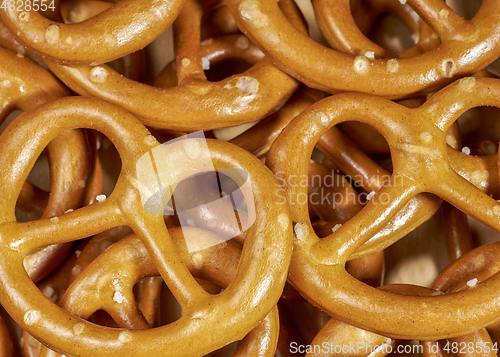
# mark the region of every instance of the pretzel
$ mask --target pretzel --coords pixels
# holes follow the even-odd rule
[[[83,249],[76,251],[78,258],[71,268],[65,268],[71,272],[68,280],[68,284],[74,282],[86,268],[91,263],[103,252],[112,245],[131,233],[130,227],[120,226],[94,236]],[[137,282],[135,286],[137,306],[151,327],[155,327],[159,326],[159,312],[157,301],[160,293],[160,289],[163,282],[161,278],[154,276],[145,278]]]
[[[60,9],[61,15],[65,20],[64,22],[69,24],[82,22],[104,11],[113,6],[113,3],[109,2],[92,0],[90,1],[67,1],[62,3]],[[114,62],[118,62],[114,67],[112,62],[110,67],[114,68],[118,67],[117,71],[130,79],[141,82],[145,81],[145,70],[146,62],[145,53],[142,49],[119,58]]]
[[[441,272],[432,285],[431,288],[439,290],[448,293],[473,288],[475,282],[481,282],[497,273],[500,269],[498,262],[498,255],[500,252],[500,244],[496,243],[492,243],[477,248],[470,251],[459,258]],[[458,346],[466,346],[470,343],[476,347],[473,349],[477,351],[479,345],[483,346],[489,345],[489,352],[483,347],[484,355],[496,356],[496,352],[492,348],[492,342],[490,337],[484,328],[470,335],[450,340],[451,343],[456,342]]]
[[[217,37],[230,34],[236,34],[240,32],[228,8],[224,5],[216,8],[206,14],[201,26],[201,39],[203,40]]]
[[[166,89],[155,88],[124,78],[106,66],[62,66],[50,61],[45,61],[53,73],[72,89],[81,95],[87,95],[101,98],[118,105],[137,115],[144,124],[152,127],[185,131],[205,130],[237,125],[257,120],[275,111],[291,96],[298,86],[297,82],[273,66],[269,58],[264,58],[253,67],[241,74],[235,75],[218,82],[207,82],[203,70],[199,49],[200,36],[199,31],[193,31],[194,23],[198,29],[205,9],[194,0],[188,0],[177,20],[176,28],[188,34],[179,34],[176,36],[189,36],[187,40],[178,45],[176,58],[179,86]],[[251,44],[242,36],[238,43],[244,48]],[[221,110],[221,98],[224,98],[223,110]]]
[[[205,59],[204,62],[208,61],[210,68],[229,60],[239,59],[244,61],[249,64],[254,65],[264,57],[261,51],[244,36],[237,34],[233,35],[222,36],[204,41],[200,44],[200,57]],[[178,80],[176,70],[176,62],[172,60],[159,74],[154,83],[155,87],[166,88],[177,86]]]
[[[307,164],[315,142],[332,126],[345,120],[354,119],[372,125],[385,137],[391,148],[394,170],[387,184],[375,194],[363,210],[328,237],[321,240],[315,235],[307,216],[307,207],[299,202],[290,206],[295,227],[294,251],[289,273],[289,281],[310,301],[338,319],[361,328],[394,338],[430,340],[454,337],[473,332],[500,319],[499,301],[489,299],[497,288],[497,281],[492,278],[472,289],[455,294],[430,298],[409,299],[373,289],[359,283],[345,272],[344,265],[357,249],[373,236],[416,195],[422,192],[434,193],[480,221],[496,229],[500,229],[497,213],[500,209],[497,201],[482,192],[450,168],[445,139],[447,130],[459,115],[471,107],[489,105],[499,106],[497,99],[498,81],[490,79],[473,79],[467,78],[453,84],[434,95],[418,109],[409,109],[383,99],[363,94],[342,94],[325,99],[313,105],[299,115],[283,132],[271,148],[267,162],[274,172],[280,172],[285,179],[284,188],[293,199],[305,191],[305,187],[293,187],[286,181],[292,171],[300,175],[306,174]],[[432,321],[436,329],[428,330],[427,325],[411,324],[406,321]],[[302,141],[291,144],[290,138],[301,132]],[[283,158],[294,157],[297,161],[292,164]],[[382,194],[387,195],[389,200],[381,201]],[[460,308],[460,315],[450,313]],[[475,96],[462,95],[474,91]]]
[[[67,25],[46,19],[40,14],[23,6],[21,12],[13,9],[7,1],[7,10],[0,11],[2,18],[18,42],[44,58],[50,59],[62,64],[81,65],[96,65],[111,61],[141,49],[151,42],[169,27],[181,10],[184,0],[175,0],[167,2],[157,1],[140,2],[131,0],[127,0],[116,4],[112,8],[81,23]]]
[[[101,356],[131,353],[153,353],[167,356],[169,352],[159,347],[158,342],[169,343],[172,352],[182,350],[189,355],[194,347],[178,336],[196,336],[202,346],[201,353],[241,338],[261,320],[277,302],[286,278],[286,268],[291,252],[291,226],[286,205],[269,200],[269,192],[279,187],[277,181],[255,157],[229,144],[215,141],[207,141],[214,165],[220,170],[227,167],[245,170],[252,188],[257,218],[245,237],[245,246],[234,281],[218,297],[211,297],[204,292],[180,261],[160,215],[146,213],[149,202],[144,195],[156,187],[146,185],[152,178],[145,177],[143,183],[136,175],[145,173],[135,167],[141,157],[147,158],[158,143],[130,113],[108,103],[89,98],[63,98],[43,105],[18,117],[1,137],[3,144],[0,155],[5,170],[0,179],[3,190],[0,195],[3,201],[0,214],[2,218],[0,255],[1,287],[0,302],[20,326],[55,350],[71,354],[92,355],[98,351]],[[83,238],[120,225],[128,225],[139,236],[164,280],[177,299],[183,311],[183,317],[174,325],[143,332],[135,331],[120,335],[122,331],[95,326],[66,312],[42,296],[21,267],[25,255],[37,247]],[[122,171],[112,195],[105,200],[55,218],[25,223],[17,223],[13,212],[17,196],[30,168],[45,145],[61,132],[75,127],[77,122],[79,126],[98,130],[111,139],[122,159]],[[208,153],[197,149],[199,142],[195,139],[170,145],[172,161],[189,160],[192,165],[177,168],[175,177],[166,181],[167,186],[197,172],[196,166],[202,169]],[[85,334],[73,334],[76,323],[83,323]],[[17,153],[30,150],[33,154],[20,162]],[[34,138],[28,142],[18,140],[29,134]],[[228,329],[210,329],[217,322]],[[250,312],[241,301],[246,301],[254,307]],[[233,150],[230,158],[223,153],[227,150]],[[235,327],[246,320],[246,327]],[[46,129],[42,131],[33,130],[33,126]],[[12,143],[22,143],[18,150]],[[212,330],[210,334],[203,333],[207,328]],[[226,315],[229,320],[219,318]],[[60,337],[71,336],[69,340]]]
[[[242,32],[252,38],[280,69],[298,79],[308,86],[328,92],[349,91],[363,92],[394,99],[424,93],[429,93],[449,83],[454,79],[468,75],[484,68],[498,57],[500,53],[498,35],[490,29],[498,27],[500,4],[493,0],[484,1],[479,11],[473,19],[469,21],[463,19],[442,1],[428,0],[408,0],[409,5],[434,29],[441,39],[442,43],[438,48],[412,58],[383,60],[343,54],[320,45],[297,30],[284,17],[276,3],[262,0],[228,0],[227,4]],[[308,66],[305,56],[316,59]],[[345,0],[343,2],[348,6],[349,2]]]

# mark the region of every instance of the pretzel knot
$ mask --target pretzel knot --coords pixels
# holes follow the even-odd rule
[[[476,72],[495,60],[500,54],[499,35],[496,29],[500,23],[500,3],[494,0],[483,1],[481,8],[472,20],[464,20],[441,0],[407,0],[411,7],[434,29],[441,39],[442,43],[438,48],[414,57],[402,59],[370,59],[362,55],[358,56],[347,55],[318,44],[295,28],[283,15],[275,1],[257,0],[227,0],[228,6],[238,25],[273,61],[282,70],[298,79],[308,86],[329,92],[350,91],[374,94],[389,98],[398,98],[423,93],[430,93],[457,78]],[[349,17],[341,12],[339,22],[349,22]],[[349,0],[341,0],[343,9],[349,5]],[[308,62],[307,58],[315,58]]]
[[[312,303],[342,321],[393,338],[430,340],[454,337],[475,331],[500,319],[500,298],[493,297],[500,284],[497,275],[469,290],[437,297],[407,298],[367,287],[346,273],[344,265],[354,252],[386,225],[397,212],[403,209],[413,197],[422,192],[429,192],[441,197],[469,215],[500,231],[500,204],[453,170],[446,143],[446,131],[462,113],[475,106],[499,106],[500,80],[465,78],[438,92],[419,108],[413,109],[403,107],[388,100],[364,94],[342,94],[322,100],[301,113],[283,132],[271,149],[267,161],[272,170],[283,177],[295,230],[294,250],[289,274],[290,282]],[[332,126],[347,120],[355,120],[370,124],[384,136],[390,147],[394,170],[387,184],[378,191],[358,214],[329,236],[320,240],[315,234],[308,217],[307,205],[296,198],[307,193],[307,187],[290,184],[289,178],[293,173],[306,176],[311,153],[316,142]],[[473,176],[489,175],[485,169],[476,171]],[[302,140],[291,144],[291,139],[299,135]],[[430,320],[435,328],[427,328]],[[288,157],[295,157],[296,161],[291,162]]]
[[[38,107],[19,116],[1,138],[4,145],[0,149],[1,166],[5,168],[0,177],[1,192],[0,225],[0,302],[21,327],[56,351],[76,355],[90,356],[97,354],[104,356],[151,354],[165,356],[181,355],[190,356],[205,353],[242,338],[269,313],[278,300],[284,285],[291,252],[291,222],[286,204],[269,198],[272,191],[279,188],[278,181],[268,169],[249,153],[223,142],[186,139],[168,145],[170,163],[156,159],[157,170],[153,170],[150,177],[159,177],[164,187],[174,186],[188,176],[211,167],[207,163],[233,177],[230,169],[247,171],[252,197],[243,191],[245,199],[252,200],[255,206],[255,222],[248,228],[243,250],[234,281],[220,295],[212,296],[202,289],[182,262],[163,221],[163,215],[148,213],[143,205],[158,192],[157,182],[150,186],[144,176],[147,166],[137,164],[145,157],[150,158],[165,150],[131,114],[109,103],[87,98],[63,98]],[[23,269],[23,259],[29,252],[46,245],[77,240],[122,225],[129,226],[143,243],[156,267],[182,308],[182,316],[176,323],[149,330],[125,331],[97,326],[68,313],[54,304],[39,291]],[[112,141],[122,159],[122,170],[112,195],[105,200],[56,217],[25,223],[16,222],[14,208],[22,185],[41,150],[58,134],[74,127],[83,127],[100,131]],[[169,199],[166,189],[158,197]],[[161,171],[166,164],[172,171]],[[199,149],[204,144],[209,150]],[[195,345],[187,341],[200,341]]]

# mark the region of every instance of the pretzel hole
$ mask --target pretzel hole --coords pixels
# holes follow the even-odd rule
[[[471,149],[471,155],[490,155],[498,152],[498,143],[500,140],[500,109],[493,107],[477,107],[468,110],[460,116],[457,120],[460,130],[462,141],[462,147],[467,146]]]
[[[386,50],[395,53],[400,53],[414,46],[418,41],[418,33],[413,32],[405,25],[401,19],[391,14],[386,13],[380,15],[375,21],[372,27],[368,33],[368,38]]]
[[[10,337],[11,341],[18,341],[20,337],[20,333],[19,329],[17,325],[11,317],[7,313],[4,309],[4,308],[0,306],[0,323],[3,323],[7,329],[7,332]],[[21,355],[20,347],[18,343],[13,343],[13,356]]]
[[[93,132],[96,136],[96,144],[97,154],[102,165],[103,181],[103,186],[102,191],[97,194],[103,194],[107,197],[109,197],[113,191],[120,174],[122,162],[121,163],[121,158],[115,147],[110,140],[99,132]]]
[[[198,228],[215,232],[221,236],[220,240],[208,241],[193,241],[190,236],[185,237],[188,251],[193,252],[211,247],[223,243],[227,240],[237,237],[242,240],[246,231],[253,223],[254,218],[253,213],[252,201],[248,201],[244,194],[245,174],[241,173],[243,180],[237,182],[220,171],[206,172],[186,178],[178,184],[164,212],[165,216],[174,216],[182,228],[189,227]],[[196,265],[196,253],[192,258]]]
[[[337,127],[355,144],[367,155],[373,158],[387,158],[390,154],[390,150],[389,145],[384,137],[375,129],[371,126],[367,124],[359,122],[350,121],[348,122],[339,123]]]
[[[287,327],[289,338],[291,343],[286,347],[293,346],[298,346],[309,345],[313,340],[320,327],[330,319],[329,315],[321,321],[321,317],[317,315],[322,314],[321,310],[313,306],[307,301],[300,299],[282,299],[278,302],[278,307],[280,311],[280,320],[283,320],[282,324]],[[296,344],[290,344],[294,342]]]
[[[476,15],[480,8],[482,4],[482,0],[471,1],[463,0],[449,0],[446,4],[455,11],[458,15],[467,20],[472,19]]]
[[[445,236],[441,212],[438,212],[429,220],[404,237],[385,249],[385,263],[386,267],[385,284],[396,284],[403,283],[429,287],[441,270],[445,268],[449,263],[448,257],[446,253]]]
[[[376,129],[367,124],[356,122],[345,122],[336,126],[324,135],[318,144],[323,157],[313,154],[316,162],[310,162],[307,181],[309,198],[308,204],[310,218],[316,233],[320,237],[326,237],[340,229],[345,222],[355,217],[357,213],[361,211],[367,203],[371,201],[375,204],[388,204],[392,199],[386,192],[376,193],[392,179],[397,183],[403,178],[399,177],[392,177],[392,168],[390,151],[386,140]],[[291,185],[304,184],[299,182],[292,182]],[[345,159],[347,155],[353,159]]]
[[[473,217],[467,215],[467,219],[473,244],[477,247],[487,244],[500,241],[500,232],[497,231],[480,222]]]
[[[26,222],[40,218],[46,207],[51,186],[48,162],[45,152],[43,152],[30,172],[27,181],[35,185],[36,186],[35,191],[22,189],[16,205],[15,213],[17,221],[22,222]],[[19,110],[15,110],[7,116],[0,125],[0,134],[4,131],[13,120],[23,112]]]
[[[253,64],[241,59],[233,58],[235,59],[230,59],[220,62],[211,62],[209,70],[205,70],[205,73],[209,81],[220,81],[224,79],[233,75],[240,74],[246,71],[251,68]]]
[[[182,312],[180,307],[168,288],[164,285],[162,289],[161,296],[161,301],[160,305],[161,311],[161,326],[169,324],[174,322],[180,318]],[[231,356],[233,352],[236,348],[238,341],[236,341],[216,350],[211,352],[205,355],[205,357]],[[206,288],[208,292],[213,294],[214,292]],[[201,285],[205,288],[203,283],[199,285]],[[214,284],[209,285],[213,286]]]
[[[353,18],[356,24],[359,28],[369,39],[385,49],[393,53],[400,53],[413,46],[418,42],[419,36],[419,25],[418,27],[419,16],[410,8],[408,4],[405,5],[395,2],[391,5],[382,3],[378,4],[372,1],[362,0],[351,0],[350,5]]]
[[[119,327],[118,326],[111,316],[106,311],[102,310],[97,310],[90,316],[89,321],[98,325],[115,328]]]

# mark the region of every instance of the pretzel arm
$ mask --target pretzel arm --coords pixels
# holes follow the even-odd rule
[[[242,75],[233,76],[215,84],[204,82],[164,89],[155,88],[124,78],[119,74],[106,66],[102,66],[106,75],[106,81],[102,83],[94,83],[92,74],[95,67],[57,66],[53,63],[47,63],[50,69],[66,84],[81,95],[88,95],[106,100],[122,107],[141,118],[144,124],[157,128],[188,131],[213,129],[241,124],[254,121],[267,115],[285,102],[297,87],[296,82],[271,65],[270,59],[264,59]],[[241,84],[248,80],[253,81],[258,78],[256,82],[258,91],[254,93],[246,93]],[[222,111],[218,104],[222,97],[228,105]],[[279,87],[269,86],[265,83],[274,83],[278,80],[283,85]],[[148,102],[146,111],[142,110],[144,101]],[[193,101],[199,104],[193,106]],[[173,107],[170,103],[177,103]]]

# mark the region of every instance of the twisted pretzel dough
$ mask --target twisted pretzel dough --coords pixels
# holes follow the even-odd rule
[[[285,179],[285,189],[294,199],[307,188],[290,186],[286,179],[291,173],[306,174],[307,166],[314,144],[330,127],[342,121],[353,119],[371,124],[385,137],[391,148],[394,170],[389,182],[375,194],[363,210],[328,237],[321,240],[315,235],[307,215],[307,206],[299,202],[290,206],[295,229],[294,250],[289,275],[290,282],[312,303],[340,320],[361,328],[394,338],[430,340],[454,337],[473,332],[499,320],[500,300],[495,297],[498,282],[495,276],[473,289],[431,298],[406,298],[367,287],[348,275],[343,267],[354,252],[382,228],[399,210],[403,209],[410,199],[421,192],[432,192],[484,223],[499,230],[498,213],[500,209],[498,202],[482,192],[450,168],[446,145],[446,132],[459,115],[471,107],[489,105],[500,106],[497,99],[500,84],[497,80],[467,78],[453,84],[433,96],[421,108],[409,109],[383,99],[361,94],[344,94],[325,99],[308,108],[286,128],[271,149],[267,162],[274,172],[281,172]],[[301,143],[291,145],[287,138],[298,130],[303,134]],[[428,329],[427,325],[417,321],[433,321],[433,330]],[[288,162],[285,157],[296,157],[298,164]],[[389,200],[381,201],[382,193],[388,194]],[[461,95],[472,91],[478,95],[474,96]]]
[[[414,12],[408,4],[402,5],[399,1],[389,0],[378,0],[374,1],[358,0],[351,3],[347,1],[334,2],[323,0],[313,0],[313,5],[317,23],[329,44],[334,48],[344,53],[348,53],[356,56],[363,55],[367,52],[373,52],[374,58],[408,58],[437,48],[441,42],[437,34],[422,20],[414,17]],[[398,54],[386,50],[369,39],[365,36],[379,16],[386,13],[393,14],[404,22],[413,35],[418,35],[418,40],[414,46]]]
[[[90,178],[92,170],[90,164],[93,160],[85,133],[78,130],[72,130],[60,135],[46,147],[51,173],[51,193],[49,197],[45,192],[26,182],[23,187],[19,202],[22,208],[26,207],[31,211],[30,204],[34,200],[38,207],[33,213],[37,214],[43,212],[42,218],[48,218],[62,214],[68,210],[81,206],[85,198],[86,184]],[[10,112],[16,109],[25,110],[32,109],[43,103],[69,94],[65,88],[58,83],[56,79],[45,70],[29,61],[6,50],[0,48],[0,57],[5,64],[0,68],[0,121],[4,120]],[[59,244],[44,248],[26,257],[24,265],[33,281],[39,281],[58,266],[66,256],[71,246]]]
[[[208,295],[197,283],[180,259],[165,227],[162,216],[145,213],[140,195],[136,167],[137,161],[159,144],[132,115],[108,103],[88,98],[63,98],[38,107],[18,117],[0,139],[6,144],[0,148],[1,165],[6,168],[0,178],[1,196],[0,261],[0,301],[21,327],[56,350],[86,356],[95,355],[97,350],[101,356],[143,354],[170,355],[175,351],[183,351],[184,355],[190,355],[193,348],[201,354],[241,338],[262,319],[276,303],[285,283],[287,266],[291,252],[291,225],[286,205],[269,200],[269,192],[279,187],[276,179],[255,157],[229,144],[213,141],[207,141],[215,167],[240,169],[248,172],[255,204],[256,220],[247,233],[244,248],[235,279],[224,292],[215,297]],[[23,257],[38,247],[56,243],[66,242],[92,235],[119,225],[128,225],[139,236],[164,280],[178,301],[184,314],[175,324],[146,331],[131,331],[124,336],[119,330],[102,328],[79,319],[56,306],[37,289],[22,268]],[[15,222],[14,208],[20,189],[31,167],[44,146],[54,137],[76,125],[98,130],[111,139],[122,159],[122,171],[112,195],[105,200],[55,218],[25,223]],[[188,144],[177,143],[169,148],[172,161],[189,160],[193,164],[206,162],[207,158],[202,152],[198,158]],[[197,172],[186,166],[177,169],[172,182],[164,182],[167,186]],[[34,139],[21,144],[20,152],[30,152],[25,161],[19,162],[18,151],[12,143],[19,143],[29,132]],[[180,336],[197,338],[201,349],[186,343]],[[74,334],[75,324],[83,323],[85,334]],[[231,158],[224,154],[230,147],[232,151]],[[218,323],[221,327],[215,330],[211,327]],[[246,320],[246,329],[239,324]],[[163,350],[166,342],[171,349]],[[6,181],[11,183],[6,191]],[[20,292],[18,286],[24,286]],[[209,329],[211,334],[204,333]]]

